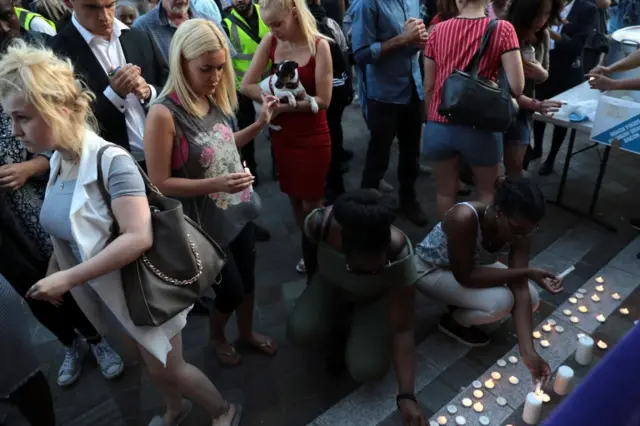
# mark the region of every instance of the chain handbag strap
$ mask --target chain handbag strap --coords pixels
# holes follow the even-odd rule
[[[117,145],[109,144],[103,147],[98,151],[97,158],[98,188],[113,220],[112,235],[112,239],[115,239],[120,233],[119,225],[112,210],[111,201],[111,196],[106,188],[102,166],[102,158],[104,153],[107,149],[112,147],[121,149],[127,155],[131,158],[136,165],[142,177],[146,187],[152,192],[164,197],[157,187],[153,185],[145,172],[127,151]],[[190,246],[191,251],[195,258],[196,262],[196,274],[191,278],[184,280],[179,280],[168,276],[158,269],[147,257],[144,253],[140,256],[144,265],[151,270],[154,274],[167,283],[179,286],[184,286],[192,284],[200,278],[203,273],[204,269],[200,256],[190,234],[185,233]]]

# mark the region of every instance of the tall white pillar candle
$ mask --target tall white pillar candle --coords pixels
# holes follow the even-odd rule
[[[574,376],[574,370],[567,366],[561,366],[558,370],[554,383],[553,389],[555,393],[562,396],[566,395],[569,391],[572,380]]]
[[[531,392],[527,395],[524,407],[523,412],[522,418],[525,423],[529,425],[535,425],[539,422],[542,406],[542,401],[541,397],[534,392]]]
[[[579,338],[578,342],[578,346],[576,351],[575,358],[578,363],[585,366],[591,364],[594,345],[594,340],[588,336],[584,335]]]

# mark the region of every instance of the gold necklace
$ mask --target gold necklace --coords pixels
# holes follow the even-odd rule
[[[60,187],[61,190],[64,190],[64,181],[69,179],[71,175],[79,163],[78,162],[74,162],[73,165],[68,171],[65,178],[62,178],[61,174],[62,168],[62,166],[59,173]]]

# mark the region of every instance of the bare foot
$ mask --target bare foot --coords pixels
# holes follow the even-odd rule
[[[239,365],[241,363],[242,359],[240,355],[235,348],[235,347],[226,341],[213,340],[213,344],[216,355],[219,361],[223,366],[232,367]]]
[[[249,338],[242,338],[237,342],[251,349],[269,356],[275,356],[278,351],[278,347],[276,343],[270,338],[266,336],[253,332]]]

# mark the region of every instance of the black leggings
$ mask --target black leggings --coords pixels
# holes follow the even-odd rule
[[[327,189],[333,192],[333,195],[340,195],[345,192],[345,189],[342,172],[342,164],[344,156],[342,120],[344,110],[347,105],[347,96],[346,89],[343,85],[342,87],[334,87],[333,91],[332,100],[326,114],[331,140],[331,161],[326,184]]]
[[[78,306],[71,293],[67,292],[62,296],[62,303],[58,308],[46,301],[26,299],[27,303],[35,318],[58,338],[61,343],[66,346],[71,346],[77,336],[75,329],[91,343],[98,343],[101,339],[98,332]],[[5,238],[0,246],[0,272],[23,299],[29,288],[46,275],[47,262],[40,262],[29,260],[29,256],[22,256],[23,250],[13,242],[11,238]]]
[[[23,416],[31,426],[56,426],[55,417],[52,398],[47,380],[42,372],[38,372],[16,390],[10,394],[8,399],[11,404],[15,405]]]
[[[256,257],[254,224],[250,221],[240,233],[224,250],[227,256],[227,263],[223,269],[220,284],[212,286],[217,296],[214,303],[218,311],[225,314],[231,314],[242,302],[245,295],[253,293],[255,286],[255,265]]]

